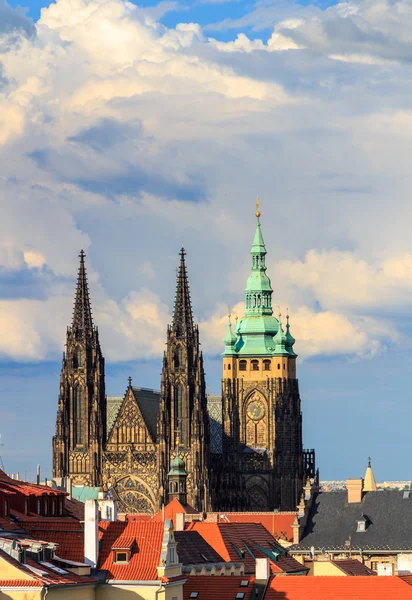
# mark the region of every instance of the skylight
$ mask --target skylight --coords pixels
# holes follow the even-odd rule
[[[240,587],[248,587],[249,581],[247,580],[242,580],[240,583]]]
[[[197,598],[199,593],[200,592],[194,591],[190,593],[189,598]]]
[[[245,593],[243,592],[238,592],[235,597],[236,599],[237,600],[241,600],[245,597]]]

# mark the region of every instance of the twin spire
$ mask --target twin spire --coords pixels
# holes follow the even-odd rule
[[[88,335],[93,332],[93,325],[92,314],[89,295],[87,276],[85,265],[85,254],[83,250],[81,250],[79,255],[80,261],[74,305],[72,324],[72,332],[79,334]]]
[[[171,328],[172,332],[176,335],[177,338],[192,337],[194,333],[194,327],[191,303],[190,293],[186,267],[185,260],[185,251],[183,247],[180,252],[180,264],[177,279],[173,318]]]

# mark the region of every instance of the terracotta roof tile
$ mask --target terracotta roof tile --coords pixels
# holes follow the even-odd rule
[[[293,573],[305,571],[305,567],[288,554],[276,541],[263,525],[259,523],[214,523],[194,522],[188,525],[188,530],[198,531],[211,547],[223,557],[226,562],[243,562],[245,566],[245,573],[255,573],[255,558],[270,557],[272,572]]]
[[[188,578],[183,587],[183,600],[192,600],[193,597],[197,600],[235,600],[237,593],[245,593],[243,600],[247,600],[251,599],[251,593],[253,588],[254,578],[246,576],[225,576],[221,577],[205,576],[193,576]],[[247,582],[249,583],[246,587],[240,586],[241,582]],[[190,595],[198,592],[197,597]]]
[[[296,513],[253,513],[255,512],[247,513],[223,512],[225,513],[218,513],[217,518],[218,522],[247,523],[261,523],[276,539],[285,539],[288,541],[293,541],[293,532],[292,525],[294,521]],[[222,518],[221,514],[226,515]]]
[[[412,587],[397,577],[392,576],[380,577],[371,577],[367,576],[351,577],[317,576],[315,577],[275,577],[271,580],[265,595],[265,600],[350,600],[405,600],[412,599]]]
[[[333,564],[348,575],[353,576],[375,576],[376,574],[375,572],[367,567],[358,560],[354,559],[337,559],[332,561]]]
[[[84,562],[84,534],[82,525],[79,521],[69,518],[44,518],[42,519],[23,519],[20,521],[22,528],[35,538],[41,540],[45,540],[52,543],[58,544],[57,554],[62,558],[68,559],[77,562]]]
[[[36,580],[0,580],[0,588],[7,587],[42,587],[43,585],[44,584],[40,581]]]
[[[101,547],[99,559],[99,569],[107,571],[106,579],[125,580],[157,580],[157,567],[160,563],[161,548],[164,534],[164,522],[142,521],[129,521],[123,522],[117,521],[115,522],[99,522],[99,538],[101,542]],[[135,542],[129,564],[115,564],[113,546],[121,536],[132,538]]]
[[[164,511],[160,511],[153,517],[153,521],[163,521],[170,518],[173,522],[174,527],[176,527],[176,513],[193,514],[200,514],[194,508],[187,504],[183,504],[176,498],[175,498],[164,507]]]

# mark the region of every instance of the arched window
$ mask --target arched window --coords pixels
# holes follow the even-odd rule
[[[74,368],[78,368],[83,366],[83,353],[81,348],[76,348],[74,352],[73,359],[73,366]]]
[[[84,417],[83,410],[83,403],[84,393],[82,388],[76,387],[74,390],[74,419],[75,439],[75,443],[78,445],[84,443],[84,434],[83,421]]]
[[[245,360],[240,360],[239,363],[239,370],[242,371],[246,371],[247,369],[247,361]]]
[[[228,370],[231,370],[231,366],[232,365],[228,364]]]
[[[251,363],[251,367],[252,371],[258,371],[259,369],[259,361],[257,360],[252,360]]]
[[[264,371],[270,371],[271,369],[271,361],[267,359],[263,361],[263,365]]]
[[[175,388],[175,431],[178,431],[180,443],[185,444],[184,433],[184,392],[183,387],[179,386]]]
[[[178,346],[175,351],[175,367],[180,367],[184,366],[185,357],[184,353],[184,349],[180,346]]]
[[[277,366],[278,370],[280,370],[280,364],[279,362]]]

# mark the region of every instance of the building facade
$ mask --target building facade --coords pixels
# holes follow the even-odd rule
[[[167,328],[160,392],[132,386],[131,378],[123,397],[105,397],[104,364],[97,328],[93,325],[83,251],[81,255],[72,325],[67,329],[66,352],[63,356],[55,437],[53,441],[53,477],[71,476],[74,485],[109,487],[118,501],[120,511],[154,513],[175,496],[174,482],[170,480],[171,464],[176,457],[183,461],[185,475],[185,497],[188,504],[198,510],[295,510],[306,478],[315,476],[314,451],[304,452],[302,445],[302,414],[296,370],[296,355],[287,315],[284,330],[280,315],[273,317],[272,290],[265,263],[266,252],[258,211],[256,230],[251,252],[252,270],[246,286],[245,316],[237,321],[234,330],[229,316],[228,331],[224,340],[222,397],[206,397],[204,370],[198,328],[193,319],[184,249],[181,252],[172,323]]]

